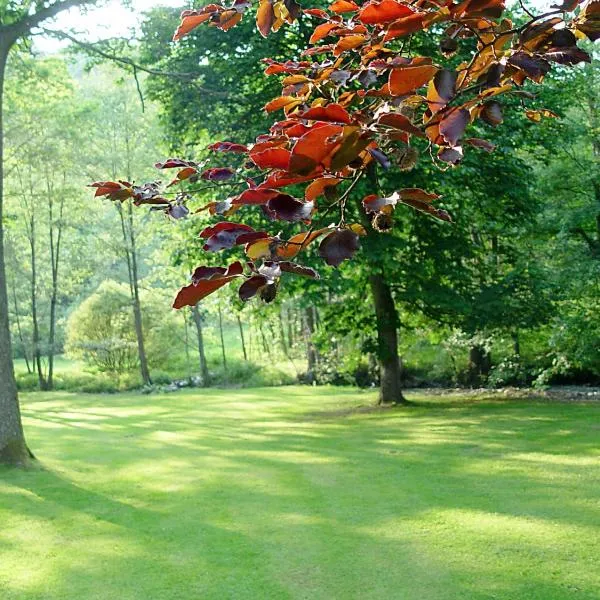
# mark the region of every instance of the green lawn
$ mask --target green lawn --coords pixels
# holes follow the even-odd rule
[[[205,600],[248,599],[515,600],[600,599],[600,405],[478,401],[437,403],[412,395],[420,404],[412,408],[380,411],[349,410],[374,401],[375,394],[342,389],[289,387],[264,389],[198,391],[159,396],[80,396],[72,394],[31,394],[23,397],[28,438],[45,469],[32,472],[0,471],[0,599],[5,600]]]

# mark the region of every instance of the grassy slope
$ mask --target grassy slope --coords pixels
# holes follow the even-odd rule
[[[351,390],[297,388],[232,391],[218,390],[162,396],[90,396],[34,394],[24,397],[28,437],[47,470],[29,473],[0,471],[0,596],[1,600],[64,599],[106,600],[237,599],[414,599],[597,600],[600,596],[600,479],[600,406],[552,404],[484,403],[433,405],[383,412],[344,414],[339,410],[372,401],[375,395]]]

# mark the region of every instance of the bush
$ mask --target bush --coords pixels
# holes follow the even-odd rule
[[[126,286],[113,281],[104,281],[97,290],[79,305],[70,316],[67,325],[67,351],[70,356],[83,359],[86,363],[103,372],[121,375],[134,371],[139,363],[137,343],[130,292]],[[157,366],[164,367],[166,355],[177,360],[177,350],[181,345],[181,333],[182,323],[171,313],[165,314],[164,306],[145,293],[142,299],[142,316],[146,353],[150,368]]]
[[[221,386],[252,387],[267,387],[293,384],[295,381],[293,377],[284,371],[276,367],[258,365],[252,362],[235,360],[237,361],[228,361],[228,365],[226,370],[221,366],[210,371],[210,385]]]

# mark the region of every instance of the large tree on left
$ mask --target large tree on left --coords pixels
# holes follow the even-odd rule
[[[3,213],[3,165],[4,161],[3,144],[3,96],[6,67],[9,53],[18,41],[28,37],[33,30],[43,22],[70,8],[93,3],[93,0],[66,0],[50,3],[37,0],[0,0],[0,464],[23,466],[28,464],[33,456],[27,447],[24,436],[14,373],[8,315],[8,300],[4,256]]]

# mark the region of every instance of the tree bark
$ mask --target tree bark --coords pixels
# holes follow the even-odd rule
[[[224,336],[222,318],[222,311],[220,305],[219,306],[218,311],[220,336],[222,352],[222,358],[223,366],[226,371],[227,365],[226,356]]]
[[[197,332],[198,347],[200,370],[200,372],[204,386],[207,386],[209,382],[209,374],[205,352],[203,336],[202,317],[197,305],[192,306],[192,313]]]
[[[11,44],[2,40],[2,32],[0,32],[0,463],[15,466],[27,466],[33,457],[26,445],[23,431],[13,364],[11,340],[8,316],[8,297],[4,256],[3,207],[3,102],[4,80],[8,55]]]
[[[397,311],[390,286],[386,279],[383,265],[376,258],[372,249],[365,248],[364,252],[369,268],[372,273],[368,278],[375,310],[378,345],[377,350],[380,378],[379,404],[409,404],[402,393],[401,378],[401,366],[398,349],[398,334],[399,320]],[[361,222],[366,229],[372,232],[374,231],[357,195],[357,207]],[[368,176],[374,190],[378,189],[376,168],[373,163],[368,172]]]
[[[406,402],[402,392],[401,379],[401,368],[398,351],[398,340],[397,331],[399,319],[390,287],[382,274],[374,274],[369,276],[369,282],[372,294],[376,314],[378,346],[378,357],[380,377],[380,385],[379,404],[402,404]]]
[[[312,308],[313,307],[307,307],[304,312],[304,334],[306,346],[307,365],[306,380],[309,383],[313,383],[316,378],[315,371],[317,360],[317,354],[316,349],[312,340],[312,336],[315,330],[314,314]]]
[[[244,360],[248,362],[248,358],[244,336],[243,325],[240,317],[238,313],[237,316],[237,320],[239,328],[240,334],[241,343],[243,352]]]
[[[472,385],[479,385],[484,382],[491,370],[491,353],[485,350],[484,346],[476,345],[469,350],[469,366],[468,364],[469,382]]]

